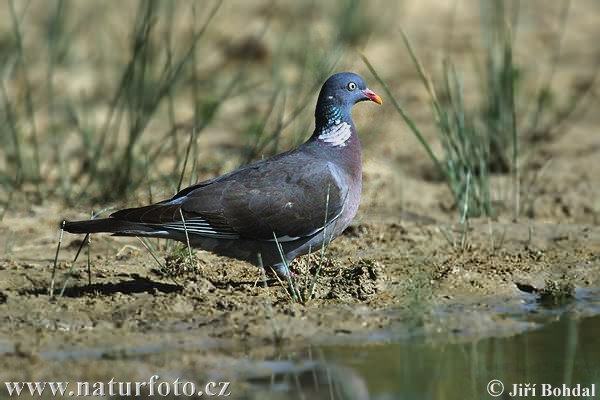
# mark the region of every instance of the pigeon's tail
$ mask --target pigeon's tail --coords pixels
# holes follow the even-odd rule
[[[112,233],[118,235],[132,235],[139,234],[141,235],[156,232],[156,229],[146,225],[138,223],[120,220],[113,218],[106,218],[104,219],[64,222],[64,230],[71,233]]]

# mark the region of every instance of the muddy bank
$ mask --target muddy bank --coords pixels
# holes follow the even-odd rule
[[[317,255],[302,258],[294,264],[297,288],[303,298],[308,298],[316,268],[322,264],[311,301],[294,302],[286,285],[269,276],[264,280],[262,273],[246,264],[200,252],[194,253],[194,266],[190,268],[187,254],[177,262],[178,271],[161,269],[139,242],[127,239],[98,236],[93,239],[91,258],[92,285],[87,284],[86,253],[77,265],[63,295],[51,300],[48,294],[51,275],[53,240],[35,243],[39,250],[35,253],[27,246],[15,247],[12,257],[2,260],[0,267],[0,305],[2,369],[7,376],[23,376],[23,370],[15,374],[10,366],[23,365],[34,376],[51,376],[55,363],[77,365],[78,375],[100,375],[116,368],[126,369],[130,362],[179,366],[198,361],[196,356],[186,361],[185,354],[190,349],[211,365],[223,363],[237,352],[274,357],[278,347],[285,346],[286,352],[311,344],[358,342],[378,337],[387,340],[414,325],[433,333],[441,331],[474,337],[521,331],[523,327],[490,306],[496,302],[518,303],[552,288],[581,288],[598,286],[600,275],[599,263],[600,229],[591,226],[577,225],[523,224],[476,221],[466,231],[462,226],[399,221],[392,223],[356,224],[328,248],[324,261]],[[65,237],[65,246],[61,253],[56,282],[58,294],[80,239]],[[39,229],[41,216],[20,217],[24,227],[28,220]],[[454,311],[440,316],[440,306]],[[48,237],[55,231],[48,220]],[[26,242],[17,235],[15,241]]]

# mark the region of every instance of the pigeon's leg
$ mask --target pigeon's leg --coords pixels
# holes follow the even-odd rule
[[[285,280],[291,275],[293,275],[286,264],[287,263],[279,262],[281,263],[274,264],[272,267],[273,269],[280,278]]]

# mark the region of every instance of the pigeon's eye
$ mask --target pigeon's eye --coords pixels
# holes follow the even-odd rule
[[[356,88],[356,84],[354,82],[350,82],[347,87],[349,91],[354,91]]]

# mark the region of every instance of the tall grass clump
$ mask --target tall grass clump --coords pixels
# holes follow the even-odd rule
[[[383,86],[393,105],[425,150],[440,175],[449,186],[462,222],[468,217],[491,216],[495,213],[492,196],[491,177],[495,174],[509,174],[511,178],[511,200],[514,219],[520,215],[520,185],[522,164],[527,154],[523,150],[543,135],[550,141],[553,131],[567,121],[586,97],[595,80],[596,68],[592,77],[562,104],[556,100],[552,90],[552,81],[558,60],[567,19],[569,2],[563,1],[559,16],[559,25],[552,50],[550,72],[538,80],[538,73],[534,78],[526,67],[517,63],[514,49],[520,43],[516,40],[519,12],[518,2],[511,8],[502,0],[481,0],[481,28],[482,48],[480,54],[475,54],[477,83],[474,104],[467,102],[463,75],[450,56],[444,59],[441,77],[435,80],[430,76],[404,32],[400,35],[427,92],[436,128],[435,132],[442,149],[441,154],[434,152],[433,143],[427,140],[421,130],[396,98],[366,57],[362,58],[375,77]]]
[[[8,19],[0,31],[0,128],[4,133],[0,137],[0,218],[17,195],[37,202],[57,198],[68,205],[107,203],[125,200],[144,185],[158,187],[161,197],[194,182],[205,172],[218,172],[232,157],[199,160],[203,152],[197,145],[204,128],[211,128],[226,119],[220,113],[222,108],[228,109],[226,130],[240,130],[243,147],[238,161],[243,164],[273,154],[304,140],[312,125],[312,106],[315,93],[348,49],[366,42],[374,24],[366,6],[357,0],[340,0],[315,7],[300,3],[256,12],[265,21],[256,28],[237,30],[222,29],[214,19],[224,18],[218,0],[207,2],[166,2],[147,0],[124,4],[119,10],[101,3],[76,4],[66,0],[26,3],[9,0],[2,6]],[[333,29],[325,39],[320,31],[305,28],[324,18]],[[290,28],[281,34],[273,27],[281,23]],[[154,194],[148,190],[149,202]]]
[[[175,154],[175,164],[169,177],[174,191],[182,168],[181,147],[186,148],[187,142],[178,140],[181,132],[194,136],[210,123],[234,84],[225,83],[205,68],[206,76],[198,76],[202,59],[199,55],[199,44],[220,6],[220,1],[202,3],[196,13],[196,4],[190,4],[189,20],[173,21],[175,12],[181,13],[186,4],[150,0],[138,2],[131,21],[124,24],[130,42],[112,46],[110,53],[118,62],[108,61],[103,52],[95,49],[100,44],[89,41],[80,42],[79,35],[87,26],[81,18],[87,17],[70,2],[59,0],[53,3],[38,3],[31,7],[10,0],[4,5],[10,18],[7,25],[10,29],[0,34],[0,129],[8,134],[0,136],[0,186],[9,194],[0,203],[7,206],[13,192],[35,193],[38,202],[56,193],[68,204],[83,200],[110,201],[130,194],[151,174],[158,174],[154,165]],[[74,98],[57,83],[57,75],[64,79],[75,67],[80,74],[89,61],[78,59],[82,50],[93,46],[97,57],[93,66],[114,65],[112,81],[116,83],[116,88],[104,98],[90,100],[84,96]],[[179,99],[192,88],[194,93],[202,92],[200,85],[211,85],[210,96],[194,99],[195,118],[188,124],[177,122],[173,112],[168,113],[171,127],[158,139],[147,139],[148,126],[168,107],[172,112],[175,98]],[[39,15],[43,15],[41,30],[31,29]],[[102,121],[96,122],[92,116],[102,107]],[[127,55],[124,63],[116,50],[125,49]],[[87,10],[102,11],[102,6],[87,5]],[[232,74],[234,83],[239,82],[238,75]],[[195,151],[191,157],[192,169],[195,161]],[[101,72],[94,71],[94,76],[101,76]]]
[[[165,36],[166,49],[163,42],[156,40],[154,31],[162,15],[160,7],[173,5],[162,5],[156,1],[144,1],[139,3],[129,45],[130,57],[121,74],[117,90],[111,102],[111,107],[101,131],[95,134],[96,139],[89,148],[88,158],[84,164],[88,179],[84,191],[97,182],[104,182],[100,192],[105,194],[107,201],[124,196],[143,182],[150,165],[163,155],[165,147],[162,143],[143,149],[140,154],[139,148],[141,139],[148,126],[157,113],[160,105],[171,96],[181,81],[192,74],[192,82],[195,78],[195,52],[199,41],[203,36],[207,26],[216,13],[219,3],[210,10],[206,20],[199,30],[194,30],[188,43],[178,56],[167,40],[173,33],[173,20],[168,18]],[[126,141],[124,146],[119,146],[114,133],[119,131],[121,124],[125,124]],[[214,114],[214,108],[205,111],[204,119],[211,119]],[[177,129],[171,129],[168,134],[177,134]]]
[[[22,21],[21,17],[17,11],[15,1],[7,1],[4,6],[8,8],[10,17],[10,31],[2,40],[3,56],[0,62],[0,103],[2,107],[2,130],[8,134],[2,136],[2,146],[8,150],[4,161],[7,167],[6,173],[0,174],[0,182],[9,193],[23,187],[24,182],[30,182],[36,186],[36,191],[39,197],[39,186],[41,178],[40,163],[40,150],[36,120],[36,110],[33,98],[33,87],[30,76],[30,63],[25,53],[24,36]],[[6,83],[11,77],[19,81],[20,85],[19,98],[24,102],[20,105],[13,97],[8,88]],[[26,116],[22,120],[18,119],[20,112]]]
[[[453,195],[463,221],[468,217],[484,215],[490,215],[492,211],[490,192],[490,172],[489,168],[490,152],[490,139],[486,131],[477,126],[473,116],[465,106],[463,81],[450,61],[444,63],[443,87],[449,99],[445,103],[438,95],[432,80],[427,74],[407,38],[403,32],[402,36],[418,71],[421,81],[426,87],[436,125],[436,132],[443,149],[443,156],[437,155],[421,131],[393,95],[388,87],[378,74],[367,58],[363,56],[363,60],[376,78],[383,86],[394,107],[400,114],[429,156],[438,171],[443,177]]]

